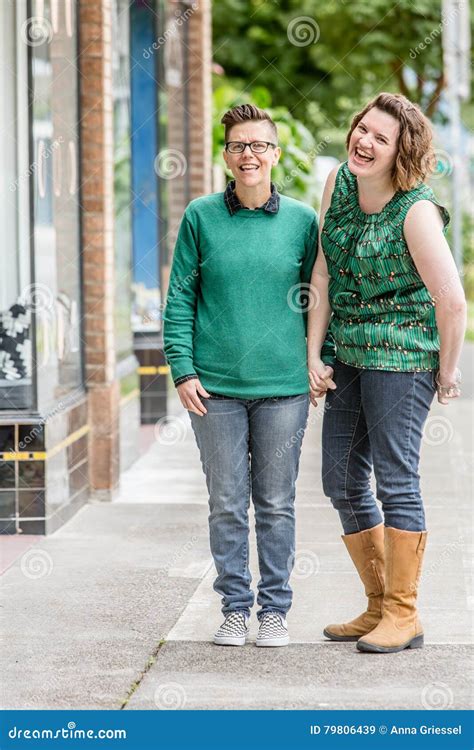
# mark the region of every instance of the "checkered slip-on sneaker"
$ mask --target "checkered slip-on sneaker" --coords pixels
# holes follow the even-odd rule
[[[247,637],[249,633],[249,629],[248,625],[249,619],[243,612],[235,611],[226,615],[225,620],[214,636],[214,643],[218,645],[223,645],[240,646],[245,645]]]
[[[263,647],[279,647],[288,645],[289,641],[288,629],[287,622],[283,616],[276,612],[269,612],[262,616],[256,641],[256,646]]]

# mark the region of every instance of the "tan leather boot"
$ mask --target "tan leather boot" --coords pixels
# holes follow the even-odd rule
[[[381,621],[384,589],[384,525],[380,524],[372,528],[353,534],[342,536],[344,542],[353,562],[364,585],[368,603],[367,610],[349,623],[328,625],[323,632],[326,637],[335,641],[355,641],[372,630]]]
[[[424,642],[423,629],[417,613],[416,605],[417,591],[427,536],[427,531],[415,532],[386,527],[385,532],[385,589],[382,620],[373,630],[358,641],[357,647],[360,651],[378,653],[391,653],[400,651],[406,648],[421,648]]]

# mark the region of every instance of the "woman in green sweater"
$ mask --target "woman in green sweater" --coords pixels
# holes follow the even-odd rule
[[[450,217],[423,181],[435,166],[430,124],[419,108],[402,96],[382,93],[354,117],[347,138],[348,160],[332,172],[325,187],[320,216],[320,250],[311,279],[321,304],[309,313],[308,352],[312,401],[327,392],[323,431],[323,487],[340,516],[344,532],[343,539],[363,583],[368,600],[367,611],[348,623],[328,625],[323,633],[333,641],[356,641],[360,651],[384,653],[423,646],[423,631],[416,609],[417,590],[427,533],[418,472],[422,431],[435,392],[441,405],[460,395],[458,362],[465,328],[465,297],[444,232]],[[334,369],[321,362],[320,351],[329,320],[337,351]],[[369,485],[372,468],[375,475],[381,514]]]
[[[217,645],[244,645],[248,634],[248,621],[254,602],[249,565],[249,499],[254,503],[260,579],[258,583],[259,627],[256,646],[285,646],[289,641],[286,616],[293,600],[289,580],[294,561],[295,545],[294,499],[300,452],[309,409],[309,385],[306,352],[305,302],[300,293],[308,288],[317,250],[318,224],[313,208],[278,193],[271,182],[271,170],[280,157],[276,127],[268,114],[252,105],[240,105],[227,112],[221,120],[225,127],[225,160],[234,177],[225,191],[193,200],[186,209],[175,248],[164,322],[165,351],[181,402],[189,412],[209,490],[210,546],[218,574],[213,588],[221,595],[225,620],[213,638]]]

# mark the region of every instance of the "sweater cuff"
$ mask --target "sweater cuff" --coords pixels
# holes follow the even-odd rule
[[[195,374],[189,374],[187,375],[181,376],[175,379],[174,382],[175,387],[176,387],[185,382],[192,379],[196,379],[199,377]]]
[[[167,361],[171,369],[171,376],[174,382],[183,377],[187,377],[192,374],[197,377],[192,357],[186,355],[172,356],[167,356],[166,347],[165,349],[165,353]]]

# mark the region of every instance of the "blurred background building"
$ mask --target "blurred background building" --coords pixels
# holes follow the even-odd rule
[[[173,244],[181,215],[189,199],[211,191],[211,22],[208,1],[113,0],[2,0],[0,7],[1,56],[0,95],[5,112],[0,143],[2,254],[0,285],[0,532],[48,534],[65,522],[88,498],[111,499],[122,472],[139,454],[139,423],[155,423],[166,414],[167,369],[162,352],[161,317]]]

